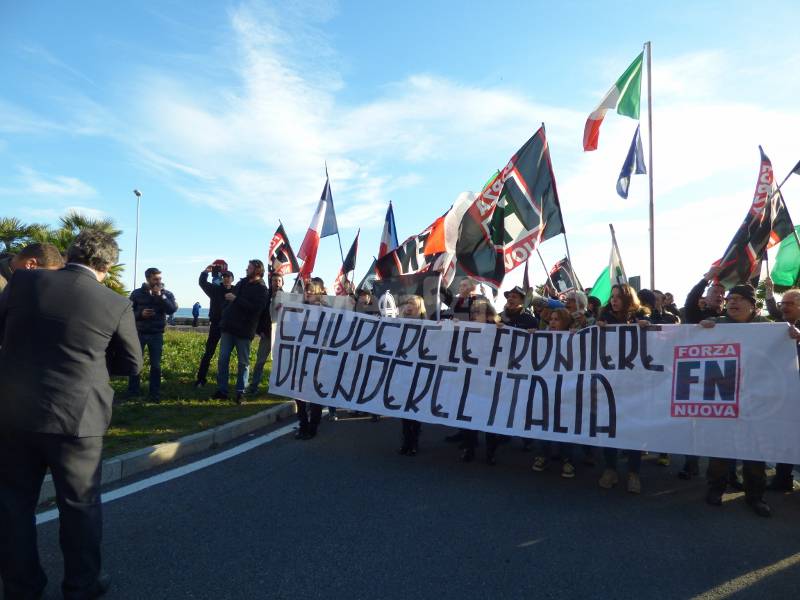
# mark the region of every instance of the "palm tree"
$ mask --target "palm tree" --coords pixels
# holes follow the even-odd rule
[[[27,240],[30,236],[31,231],[30,226],[25,224],[16,217],[5,217],[0,219],[0,240],[4,246],[3,251],[11,253],[17,251]]]

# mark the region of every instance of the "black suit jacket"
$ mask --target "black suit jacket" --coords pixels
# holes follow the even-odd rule
[[[69,265],[58,271],[34,270],[16,272],[0,298],[0,426],[25,431],[61,434],[78,437],[103,436],[111,419],[113,393],[108,375],[135,375],[142,369],[142,355],[130,301],[99,283],[92,272],[78,265]]]

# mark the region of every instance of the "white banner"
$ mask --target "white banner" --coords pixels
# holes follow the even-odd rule
[[[338,309],[288,303],[283,306],[278,322],[269,392],[325,405],[444,425],[554,441],[671,453],[800,463],[800,379],[796,343],[789,337],[786,324],[721,324],[710,330],[691,325],[642,328],[636,326],[594,327],[576,332],[535,332],[468,322],[386,319]]]

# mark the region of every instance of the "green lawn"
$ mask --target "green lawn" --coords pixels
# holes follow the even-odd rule
[[[192,331],[180,331],[168,330],[165,334],[162,367],[161,403],[155,404],[132,400],[114,406],[111,425],[106,436],[104,454],[112,456],[165,441],[171,441],[183,436],[257,413],[284,400],[264,393],[265,383],[261,385],[262,392],[255,396],[246,397],[244,404],[240,406],[231,401],[225,402],[210,399],[216,388],[216,356],[212,361],[208,376],[209,383],[202,389],[194,389],[195,376],[205,345],[206,334]],[[113,378],[112,385],[118,398],[126,398],[127,378]],[[149,358],[146,354],[142,380],[142,392],[146,395],[149,370]],[[230,389],[235,390],[236,359],[232,357]],[[254,363],[258,341],[256,337],[251,348],[251,368]],[[269,361],[266,366],[264,378],[268,379],[271,366]]]

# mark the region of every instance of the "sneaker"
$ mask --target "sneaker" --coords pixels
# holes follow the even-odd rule
[[[792,478],[787,480],[783,479],[780,479],[776,477],[765,487],[769,491],[786,492],[790,492],[794,490],[794,483]]]
[[[767,503],[760,499],[756,500],[751,500],[749,499],[745,501],[750,507],[758,516],[765,517],[771,517],[771,509]]]
[[[236,395],[235,401],[237,405],[241,405],[243,403],[244,399],[244,393],[242,392],[237,392]]]
[[[575,478],[575,468],[570,461],[564,461],[562,464],[561,478]]]
[[[212,395],[212,399],[219,400],[227,400],[228,398],[228,394],[219,390],[218,390]]]
[[[380,420],[380,416],[378,415],[372,415],[370,418],[370,422],[377,422]]]
[[[706,503],[712,506],[722,506],[722,493],[717,490],[713,489],[709,489],[706,495],[705,499]]]
[[[669,454],[660,454],[657,460],[657,465],[666,467],[670,465],[670,458]]]
[[[627,488],[627,492],[635,494],[641,494],[641,482],[638,474],[633,473],[629,473],[628,475]]]
[[[336,413],[329,413],[327,417],[327,420],[331,422],[339,421],[337,416]]]
[[[599,486],[605,489],[610,489],[614,487],[618,482],[619,477],[616,471],[612,469],[605,469],[599,481]]]
[[[536,456],[533,462],[532,470],[536,472],[542,472],[546,469],[548,460],[542,456]]]

